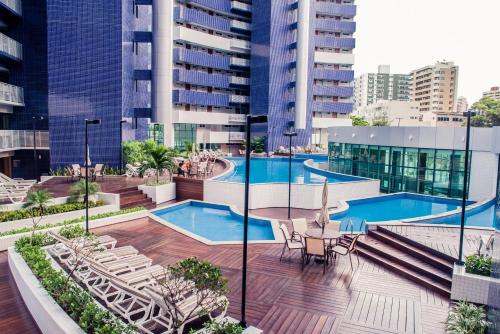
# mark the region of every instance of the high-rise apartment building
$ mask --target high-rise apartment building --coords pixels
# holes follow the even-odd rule
[[[458,77],[459,68],[453,62],[439,61],[434,65],[426,66],[411,72],[412,78],[412,100],[420,103],[420,112],[424,113],[429,111],[434,112],[452,112],[456,110]]]
[[[463,113],[467,112],[469,105],[466,97],[462,96],[460,96],[459,98],[458,96],[457,103],[456,112],[459,113]]]
[[[49,168],[47,121],[47,60],[45,0],[0,0],[0,168],[0,172],[10,175],[27,178],[34,178],[37,171],[47,173]],[[36,140],[36,153],[34,149],[34,140]]]
[[[491,87],[489,91],[487,91],[483,92],[483,97],[490,97],[494,98],[498,100],[500,100],[500,87],[496,86],[497,87]]]
[[[225,149],[243,143],[245,114],[268,114],[268,123],[260,126],[256,132],[267,137],[268,150],[272,150],[287,142],[283,134],[292,123],[299,134],[294,140],[294,146],[327,142],[327,127],[348,122],[353,108],[353,56],[356,7],[353,0],[320,1],[260,0],[111,0],[107,1],[47,0],[49,114],[51,153],[51,164],[54,168],[84,161],[84,119],[101,118],[101,125],[89,127],[91,160],[117,166],[121,140],[153,138],[169,146],[181,148],[188,142]],[[123,138],[119,137],[123,125]]]
[[[365,73],[356,78],[354,87],[354,106],[355,110],[368,106],[381,100],[404,101],[410,101],[411,97],[411,76],[407,74],[390,74],[390,65],[379,65],[377,73]]]

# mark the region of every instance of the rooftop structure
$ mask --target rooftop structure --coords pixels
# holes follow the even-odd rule
[[[374,121],[381,121],[390,126],[419,126],[422,124],[420,115],[418,102],[387,100],[379,100],[379,101],[364,107],[357,109],[357,115],[365,117],[371,124]]]
[[[483,92],[483,97],[490,97],[494,98],[498,100],[500,100],[500,87],[496,86],[497,87],[491,87],[489,91],[487,91]]]

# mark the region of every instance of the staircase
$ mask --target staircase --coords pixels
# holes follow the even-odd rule
[[[141,206],[147,209],[152,209],[156,207],[156,203],[153,202],[151,198],[149,198],[140,190],[136,187],[129,187],[121,189],[117,192],[120,196],[120,209],[125,209],[137,207]]]
[[[451,290],[451,281],[454,259],[448,256],[391,231],[381,226],[377,226],[377,229],[369,231],[367,235],[359,239],[357,245],[357,249],[360,255],[365,257],[391,271],[399,274],[431,290],[449,298]]]

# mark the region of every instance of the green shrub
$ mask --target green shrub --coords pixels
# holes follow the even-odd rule
[[[42,286],[71,318],[87,333],[112,334],[118,334],[122,333],[129,334],[134,333],[134,327],[124,325],[121,321],[110,312],[99,307],[92,297],[72,280],[68,280],[64,273],[53,268],[50,262],[38,241],[45,239],[44,237],[32,242],[30,237],[25,237],[16,242],[15,246],[17,250],[21,255],[34,274],[39,280]]]
[[[466,256],[465,267],[467,273],[485,276],[490,276],[492,268],[492,258],[488,256],[476,255],[472,255],[467,257]]]
[[[139,211],[144,210],[144,207],[136,207],[134,208],[126,209],[113,212],[103,213],[95,215],[89,216],[89,221],[92,220],[101,219],[119,215],[135,212]],[[85,220],[85,216],[81,217],[59,223],[53,224],[49,224],[41,225],[37,226],[36,230],[42,230],[60,226],[65,226],[77,223],[84,222]],[[0,237],[8,235],[13,235],[32,231],[32,227],[27,227],[19,229],[13,230],[0,233]]]
[[[446,328],[449,333],[464,334],[485,334],[488,324],[484,310],[482,307],[462,301],[455,305],[452,310],[451,310],[446,322]]]
[[[97,182],[88,182],[88,190],[85,180],[81,180],[71,186],[70,192],[70,196],[68,201],[71,203],[81,202],[85,202],[85,194],[88,192],[89,199],[93,199],[90,197],[95,195],[102,190],[100,186]]]
[[[85,235],[86,234],[85,230],[82,226],[73,224],[71,225],[67,225],[61,228],[59,232],[60,235],[68,239],[72,239],[77,237],[81,237]]]
[[[203,327],[208,334],[239,334],[243,333],[244,328],[240,325],[237,323],[231,323],[227,321],[218,322],[214,321],[212,321],[204,323]],[[189,334],[195,333],[195,330],[191,330]]]
[[[23,209],[8,211],[0,212],[0,222],[4,222],[18,220],[23,219],[32,218],[31,212],[33,212],[36,217],[40,217],[40,211],[37,207],[29,210]],[[43,212],[44,216],[55,214],[63,213],[72,211],[81,210],[85,208],[85,203],[65,203],[63,204],[59,204],[46,207]],[[101,206],[105,204],[101,201],[95,202],[89,202],[89,207],[91,208]]]

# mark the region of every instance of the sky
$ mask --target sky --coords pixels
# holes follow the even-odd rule
[[[378,64],[390,64],[392,73],[408,73],[412,70],[443,60],[454,61],[459,67],[459,81],[458,96],[466,96],[470,104],[480,99],[483,91],[487,91],[491,86],[500,86],[500,0],[356,0],[357,10],[356,20],[357,24],[355,57],[355,75],[377,71]]]

